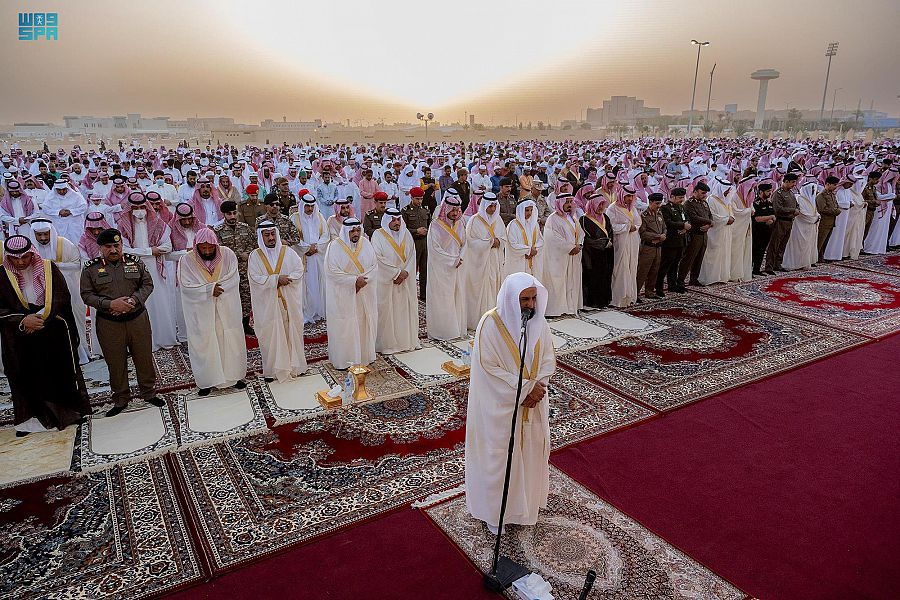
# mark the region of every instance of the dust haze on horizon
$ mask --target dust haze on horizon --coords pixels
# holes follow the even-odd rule
[[[821,107],[826,63],[823,50],[829,41],[841,42],[832,66],[826,109],[831,107],[833,89],[838,89],[836,109],[855,110],[858,102],[893,115],[900,113],[899,2],[884,0],[779,3],[771,0],[748,3],[658,0],[612,2],[577,0],[555,2],[462,0],[426,15],[411,0],[385,0],[377,4],[359,0],[304,6],[282,0],[132,3],[92,0],[77,2],[4,3],[5,32],[0,43],[5,61],[0,122],[60,122],[63,115],[105,116],[130,112],[174,118],[226,116],[248,124],[267,119],[381,122],[414,122],[416,111],[432,111],[440,122],[463,121],[466,112],[475,114],[477,122],[495,125],[579,118],[586,107],[598,107],[612,95],[636,96],[668,115],[689,109],[696,54],[691,38],[711,41],[702,54],[695,107],[705,110],[710,70],[716,62],[711,107],[719,110],[728,103],[755,110],[757,85],[748,75],[758,68],[777,68],[782,76],[769,85],[768,109]],[[23,11],[59,12],[59,41],[21,42],[16,37],[16,13]]]

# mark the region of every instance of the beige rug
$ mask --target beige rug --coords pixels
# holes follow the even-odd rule
[[[73,425],[62,431],[55,430],[36,432],[20,438],[15,437],[15,430],[11,427],[0,430],[0,487],[14,483],[43,478],[55,474],[69,472],[72,461],[77,425]]]

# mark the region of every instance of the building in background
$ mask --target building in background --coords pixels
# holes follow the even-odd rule
[[[604,100],[601,108],[587,108],[586,113],[586,120],[593,125],[607,126],[612,125],[636,125],[642,120],[655,118],[660,116],[660,108],[644,107],[644,100],[628,96],[613,96],[608,100]]]

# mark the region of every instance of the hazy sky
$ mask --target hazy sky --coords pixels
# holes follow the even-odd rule
[[[416,111],[433,111],[439,121],[462,121],[467,110],[486,124],[573,118],[612,95],[634,95],[667,114],[689,109],[696,53],[691,37],[712,42],[702,52],[696,106],[705,110],[710,70],[716,62],[712,108],[735,102],[742,109],[755,109],[757,85],[748,75],[758,68],[777,68],[782,77],[769,85],[768,108],[818,108],[821,104],[826,62],[823,52],[828,41],[841,41],[832,67],[826,110],[831,110],[832,90],[837,88],[837,108],[855,109],[859,99],[893,115],[900,113],[900,0],[814,1],[602,0],[461,0],[433,3],[404,0],[345,0],[313,3],[272,0],[161,0],[129,3],[106,0],[7,2],[1,4],[5,24],[0,42],[3,59],[0,122],[61,120],[62,115],[110,115],[136,111],[146,116],[227,116],[253,124],[265,118],[384,121],[414,121]],[[18,11],[59,12],[59,41],[21,42],[16,37]]]

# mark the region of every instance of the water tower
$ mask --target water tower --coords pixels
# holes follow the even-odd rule
[[[751,73],[751,79],[759,80],[759,91],[756,117],[754,125],[754,129],[758,130],[762,128],[765,115],[765,110],[768,82],[779,77],[780,73],[776,70],[772,69],[761,69]]]

